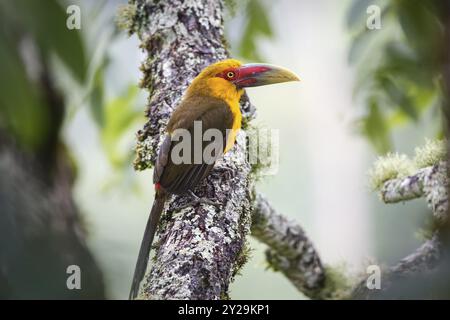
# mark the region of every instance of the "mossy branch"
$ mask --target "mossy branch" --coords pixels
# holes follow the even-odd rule
[[[446,153],[445,141],[435,141],[427,140],[424,146],[416,148],[414,159],[410,160],[406,155],[392,154],[379,158],[370,173],[372,187],[380,192],[381,200],[387,203],[396,203],[422,197],[426,198],[429,206],[432,211],[434,216],[438,221],[442,222],[446,221],[448,208],[448,183]]]
[[[367,290],[365,278],[356,287],[353,297],[360,299],[397,298],[417,297],[419,290],[412,292],[405,290],[405,285],[411,287],[411,283],[419,276],[432,274],[443,262],[443,248],[440,227],[448,223],[448,180],[447,155],[444,141],[433,141],[427,140],[423,147],[416,148],[413,161],[404,155],[389,155],[378,159],[371,172],[372,184],[374,188],[380,192],[381,200],[387,203],[394,203],[424,197],[433,214],[436,230],[432,230],[432,235],[421,246],[408,256],[402,259],[395,265],[387,268],[383,273],[383,285],[381,290]],[[419,296],[423,298],[423,293]]]

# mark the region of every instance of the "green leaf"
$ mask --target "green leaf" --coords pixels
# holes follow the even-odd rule
[[[134,106],[138,91],[137,86],[131,85],[125,94],[114,99],[107,104],[105,108],[104,121],[104,125],[101,131],[101,139],[107,155],[112,164],[117,167],[122,167],[129,157],[129,154],[120,152],[119,143],[124,134],[135,122],[135,121],[141,117],[141,112],[137,111]]]
[[[394,75],[398,78],[402,78],[410,82],[428,89],[433,89],[435,86],[433,79],[434,78],[432,67],[425,61],[420,61],[420,59],[414,51],[403,43],[396,41],[394,41],[387,44],[386,49],[384,65],[380,66],[380,71]],[[421,64],[420,68],[416,67]]]
[[[393,80],[391,76],[382,74],[378,74],[378,82],[380,86],[386,94],[390,99],[393,105],[401,110],[413,120],[418,120],[418,114],[413,101],[408,95],[405,89],[401,87]]]
[[[13,2],[16,17],[27,31],[33,34],[43,52],[47,55],[54,53],[59,57],[72,73],[78,82],[84,82],[86,78],[87,68],[87,63],[82,39],[79,30],[69,30],[66,25],[66,21],[69,16],[66,12],[66,8],[56,0],[37,1],[17,0]]]
[[[399,21],[408,42],[417,52],[422,62],[425,60],[425,62],[429,63],[437,58],[444,39],[443,34],[443,30],[438,19],[432,12],[430,5],[430,1],[408,0],[399,0],[396,2]]]
[[[369,113],[366,117],[362,119],[362,132],[369,140],[374,147],[376,151],[382,154],[389,152],[391,149],[391,143],[389,133],[389,127],[385,118],[380,110],[377,100],[375,98],[371,98],[369,104]]]
[[[47,140],[48,130],[48,108],[36,87],[28,80],[25,68],[20,59],[14,43],[10,42],[2,29],[0,35],[0,75],[0,126],[14,136],[21,145],[33,149],[38,148]]]
[[[354,63],[363,56],[363,52],[368,50],[368,47],[373,37],[377,33],[363,29],[362,31],[355,36],[351,44],[348,56],[348,60],[350,63]]]
[[[244,32],[243,36],[238,47],[239,52],[241,56],[247,59],[255,61],[260,61],[261,59],[257,51],[256,44],[259,37],[272,37],[272,31],[269,18],[264,7],[261,2],[261,0],[250,0],[247,5],[246,11],[248,19]]]
[[[95,122],[99,127],[103,127],[105,122],[104,115],[104,74],[106,63],[102,63],[95,71],[92,81],[92,88],[90,92],[89,99],[89,103],[91,114]]]

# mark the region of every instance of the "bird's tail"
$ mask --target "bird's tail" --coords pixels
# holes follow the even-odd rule
[[[153,241],[160,217],[163,210],[165,202],[167,195],[163,190],[160,189],[156,191],[155,199],[149,216],[144,234],[142,241],[134,273],[133,279],[129,296],[129,299],[135,299],[139,291],[140,284],[145,274],[146,269],[149,258],[151,246]]]

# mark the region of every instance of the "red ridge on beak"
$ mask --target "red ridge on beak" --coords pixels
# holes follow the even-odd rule
[[[292,72],[288,70],[281,67],[276,66],[267,64],[246,64],[237,69],[237,78],[233,81],[235,85],[241,88],[249,87],[253,87],[266,85],[285,82],[294,81],[299,81],[299,78]]]

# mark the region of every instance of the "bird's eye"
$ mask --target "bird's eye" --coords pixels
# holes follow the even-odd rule
[[[235,74],[234,72],[230,71],[231,72],[227,72],[227,77],[231,79],[234,78]]]

